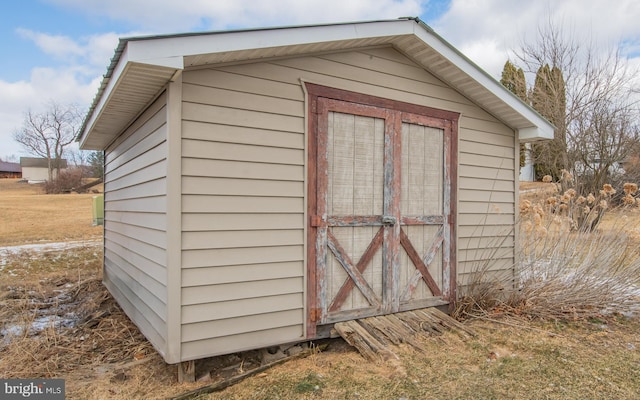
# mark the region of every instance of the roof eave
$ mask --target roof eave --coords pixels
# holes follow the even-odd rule
[[[426,61],[421,63],[424,68],[452,86],[517,132],[520,141],[533,141],[553,138],[554,127],[550,123],[418,19],[402,19],[397,20],[265,29],[124,39],[121,40],[78,138],[82,149],[104,150],[140,112],[144,106],[154,99],[178,71],[184,68],[211,63],[243,61],[253,58],[292,56],[306,53],[320,47],[325,50],[341,50],[356,46],[379,45],[391,45],[403,51],[411,57],[411,49],[416,43],[432,54],[436,54],[445,65],[436,70]],[[456,87],[455,82],[463,78],[470,84],[466,90]],[[135,82],[136,89],[129,88],[127,82]],[[220,36],[219,40],[212,40],[211,35]],[[142,86],[144,93],[137,93]]]
[[[102,150],[132,121],[126,117],[136,116],[140,111],[123,114],[119,123],[112,126],[118,132],[98,132],[96,123],[105,115],[105,110],[113,101],[114,94],[130,74],[134,65],[145,65],[158,71],[163,71],[167,79],[163,82],[156,82],[154,94],[138,105],[147,105],[166,84],[175,73],[185,67],[184,62],[185,58],[200,54],[221,54],[234,53],[240,55],[244,52],[260,49],[280,49],[296,45],[329,42],[341,42],[357,39],[365,39],[378,36],[391,37],[400,34],[411,34],[412,30],[405,20],[400,20],[306,26],[192,34],[166,35],[136,38],[121,39],[109,67],[77,138],[81,148],[89,150]],[[224,40],[211,40],[211,35],[224,36]],[[102,138],[94,139],[89,136],[97,136]],[[295,34],[291,33],[292,28],[296,30]]]
[[[518,137],[520,142],[524,143],[545,140],[550,140],[554,138],[554,128],[551,124],[549,129],[543,129],[539,127],[522,128],[518,130]]]
[[[182,56],[175,56],[148,58],[133,51],[125,44],[121,54],[116,63],[110,67],[109,74],[105,76],[93,105],[84,122],[77,140],[82,149],[93,150],[103,150],[126,126],[139,112],[138,108],[149,103],[175,74],[184,67]],[[123,110],[126,103],[126,99],[138,105]],[[136,81],[136,88],[127,87],[128,81]],[[143,75],[150,75],[149,83],[142,82]],[[139,89],[143,84],[146,90]],[[117,107],[121,110],[114,111]]]
[[[518,131],[518,139],[523,142],[553,139],[555,127],[531,107],[524,102],[471,60],[440,36],[430,27],[418,19],[415,21],[424,29],[416,30],[415,34],[424,42],[445,58],[462,72],[483,87],[502,104],[506,105],[526,120],[517,124],[505,122],[496,112],[491,112],[499,119]],[[445,76],[439,75],[441,79],[450,84],[450,80]],[[473,100],[473,96],[469,96],[464,92],[460,92]],[[478,104],[487,110],[486,105]]]

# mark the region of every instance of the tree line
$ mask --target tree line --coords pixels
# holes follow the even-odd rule
[[[562,31],[560,27],[549,22],[539,28],[536,41],[522,44],[514,53],[514,60],[505,62],[500,82],[514,94],[532,107],[555,126],[554,139],[521,146],[521,167],[528,158],[534,163],[536,181],[548,175],[556,182],[566,183],[568,176],[576,180],[572,183],[582,194],[597,193],[606,183],[620,185],[623,179],[637,182],[640,178],[639,75],[638,70],[631,67],[617,45],[603,48],[592,41],[577,38]],[[534,76],[533,85],[527,84],[525,75]]]

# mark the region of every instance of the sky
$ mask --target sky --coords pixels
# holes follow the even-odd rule
[[[19,156],[29,155],[13,138],[13,134],[21,128],[26,111],[41,112],[53,101],[63,105],[74,104],[87,109],[96,93],[120,37],[143,35],[339,22],[359,21],[417,16],[433,28],[441,36],[495,78],[499,79],[504,64],[522,44],[535,42],[537,30],[549,20],[586,42],[595,41],[608,46],[619,46],[622,53],[632,64],[640,65],[640,1],[633,0],[298,0],[22,0],[1,2],[0,8],[0,159],[18,161]]]

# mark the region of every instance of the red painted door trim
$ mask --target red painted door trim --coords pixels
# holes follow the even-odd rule
[[[316,338],[316,328],[321,315],[321,305],[318,300],[318,286],[324,284],[325,277],[318,274],[316,262],[320,253],[328,250],[317,248],[318,235],[327,235],[327,230],[318,211],[322,198],[318,199],[317,192],[326,186],[326,174],[318,173],[324,167],[322,157],[318,157],[318,148],[326,148],[326,143],[318,143],[327,135],[317,134],[318,130],[326,132],[326,121],[319,117],[326,114],[324,108],[334,100],[352,103],[354,113],[359,109],[367,110],[366,115],[371,112],[372,107],[390,110],[402,117],[386,116],[387,122],[396,125],[391,130],[400,136],[402,121],[440,128],[445,131],[444,139],[445,153],[445,192],[448,192],[449,214],[445,221],[447,248],[442,250],[448,252],[448,265],[443,265],[448,271],[449,282],[442,290],[443,297],[453,307],[456,297],[456,264],[457,168],[457,153],[459,113],[342,90],[309,83],[305,83],[308,95],[308,171],[307,212],[309,217],[307,233],[307,329],[306,338]],[[400,144],[393,134],[384,140],[391,141],[385,149],[385,159],[400,161]],[[393,166],[388,187],[385,177],[385,190],[400,191],[399,167]],[[423,223],[423,221],[401,218],[398,205],[388,204],[386,211],[397,213],[396,220],[409,224]],[[398,222],[393,230],[384,230],[384,234],[396,235],[398,240],[388,241],[401,247],[401,226]],[[386,249],[387,257],[398,257],[399,249]],[[385,279],[395,281],[394,271],[387,271]],[[400,293],[391,293],[386,296],[394,296],[397,301]],[[354,222],[347,219],[340,221],[346,225]],[[396,312],[396,306],[386,312]],[[388,198],[396,199],[400,196],[393,195]],[[377,217],[371,216],[373,225]],[[395,304],[393,300],[386,304]]]

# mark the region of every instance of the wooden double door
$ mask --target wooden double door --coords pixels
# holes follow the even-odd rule
[[[309,283],[309,321],[312,326],[448,303],[455,288],[455,270],[452,266],[453,234],[454,153],[457,115],[421,107],[332,90],[328,93],[320,87],[318,95],[312,97],[310,152],[310,175],[309,206],[310,222]]]

